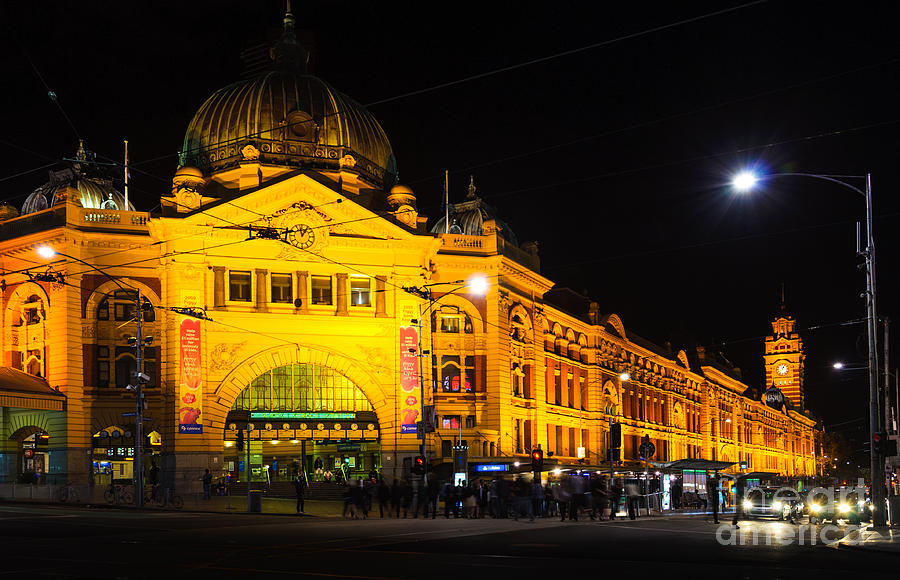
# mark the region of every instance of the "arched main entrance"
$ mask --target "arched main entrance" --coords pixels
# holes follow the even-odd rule
[[[291,480],[303,472],[311,481],[330,472],[334,478],[358,477],[381,468],[381,452],[378,421],[374,407],[359,387],[349,378],[332,368],[312,363],[296,363],[275,367],[250,380],[237,397],[226,418],[224,434],[224,457],[226,469],[234,480],[274,482]],[[322,470],[317,472],[320,459]]]

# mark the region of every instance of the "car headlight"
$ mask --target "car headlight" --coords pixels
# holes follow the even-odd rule
[[[850,506],[846,503],[841,503],[839,506],[839,511],[842,513],[846,513],[850,511]]]
[[[780,501],[774,501],[772,505],[773,510],[780,511],[783,507],[783,503]]]
[[[744,500],[743,503],[743,508],[746,510],[751,510],[753,507],[753,502],[750,500]]]
[[[809,510],[814,513],[818,513],[822,510],[822,506],[814,503],[809,505]]]

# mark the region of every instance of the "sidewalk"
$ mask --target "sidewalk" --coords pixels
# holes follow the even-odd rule
[[[900,527],[896,526],[890,526],[876,530],[869,527],[864,528],[858,532],[858,535],[851,534],[836,545],[842,549],[852,549],[885,553],[889,553],[900,555]]]

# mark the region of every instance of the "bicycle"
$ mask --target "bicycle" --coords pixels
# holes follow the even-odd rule
[[[80,499],[77,492],[71,483],[67,483],[64,487],[60,488],[58,492],[58,498],[61,503],[68,503],[66,502],[78,503]]]
[[[158,486],[154,486],[152,490],[145,496],[145,504],[155,504],[156,507],[163,508],[168,504],[177,509],[182,509],[184,502],[181,496],[171,493],[172,489],[166,489],[164,494],[160,493]]]
[[[108,488],[104,492],[104,499],[111,504],[115,503],[128,504],[133,503],[133,496],[126,486],[119,484],[110,484]]]

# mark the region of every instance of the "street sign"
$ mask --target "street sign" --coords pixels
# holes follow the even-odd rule
[[[641,458],[648,459],[652,458],[655,453],[655,445],[651,442],[647,442],[641,444],[639,448],[639,453]]]
[[[476,472],[504,472],[509,470],[509,464],[476,464]]]
[[[136,412],[123,412],[121,415],[124,417],[132,417],[136,416]]]

